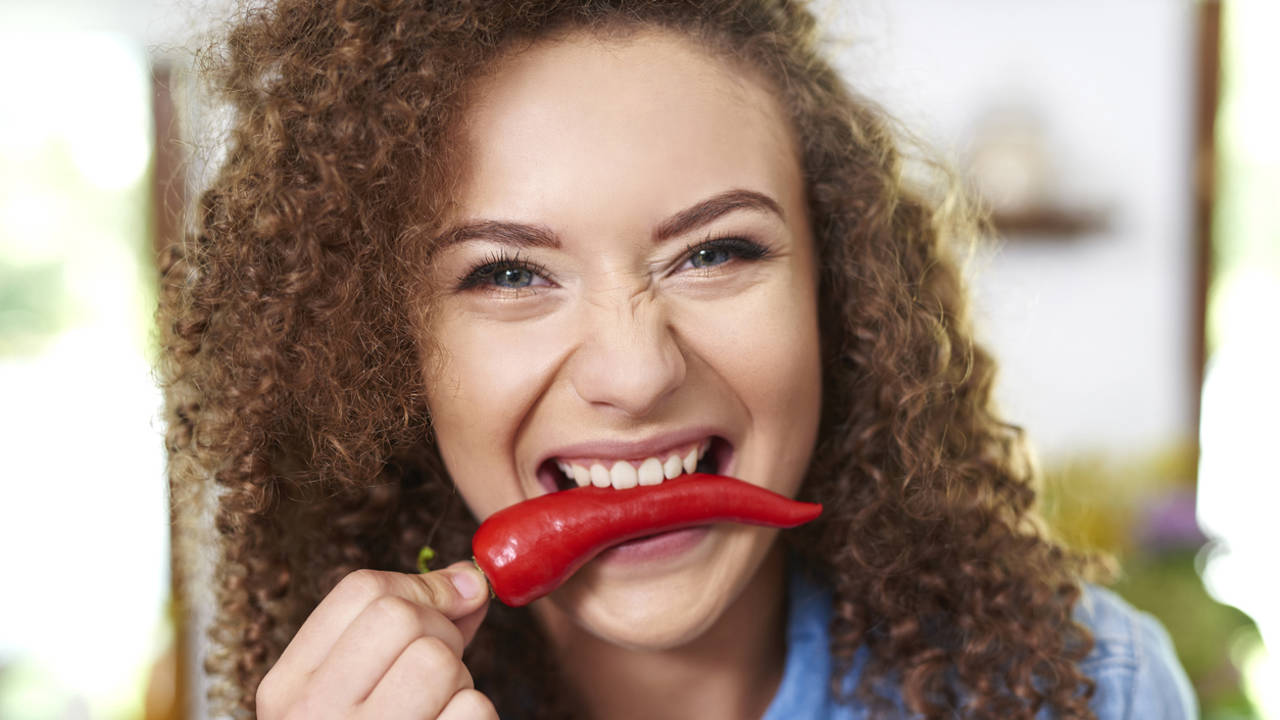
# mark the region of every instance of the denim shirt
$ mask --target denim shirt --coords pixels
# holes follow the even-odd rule
[[[1099,720],[1189,720],[1197,717],[1197,706],[1187,677],[1176,659],[1168,634],[1152,617],[1136,610],[1111,591],[1087,584],[1075,611],[1075,618],[1090,629],[1096,645],[1080,667],[1097,683],[1090,705]],[[783,680],[762,720],[863,720],[870,717],[869,710],[855,700],[851,705],[837,704],[828,689],[831,670],[828,632],[832,609],[831,592],[817,585],[801,571],[790,572],[787,635],[787,652]],[[864,657],[856,657],[845,687],[855,688]],[[1047,720],[1052,717],[1046,710],[1036,717]]]

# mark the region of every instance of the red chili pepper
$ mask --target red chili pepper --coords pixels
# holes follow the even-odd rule
[[[584,564],[609,547],[628,540],[662,532],[718,522],[732,522],[775,527],[792,527],[811,521],[821,513],[821,505],[795,501],[761,487],[732,478],[707,474],[692,474],[665,481],[658,485],[623,489],[584,487],[548,494],[506,508],[490,516],[475,533],[472,544],[476,564],[486,576],[495,595],[507,605],[520,607],[551,592]]]

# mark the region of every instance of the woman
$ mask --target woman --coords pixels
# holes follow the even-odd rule
[[[1031,473],[1018,432],[991,412],[993,362],[971,339],[960,278],[946,246],[975,232],[970,217],[907,190],[887,119],[848,91],[816,51],[814,20],[798,2],[428,2],[282,1],[239,19],[214,78],[236,113],[226,161],[201,201],[197,233],[169,256],[163,304],[174,496],[214,478],[220,551],[214,695],[230,709],[264,718],[807,717],[1185,717],[1194,711],[1163,631],[1104,591],[1081,584],[1088,562],[1049,541],[1036,523]],[[820,519],[790,532],[721,522],[612,547],[525,610],[488,603],[483,578],[466,559],[477,522],[508,506],[585,483],[617,488],[671,480],[696,468],[825,505]],[[430,542],[449,566],[411,575],[419,548]]]

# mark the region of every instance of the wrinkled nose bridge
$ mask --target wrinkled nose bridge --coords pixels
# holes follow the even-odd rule
[[[686,369],[684,357],[670,323],[670,317],[662,299],[655,296],[651,287],[639,288],[617,288],[595,292],[583,300],[579,325],[580,341],[569,364],[573,386],[582,399],[592,404],[613,406],[631,416],[641,416],[647,413],[683,383]]]

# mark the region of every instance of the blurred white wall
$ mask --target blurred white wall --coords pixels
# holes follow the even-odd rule
[[[186,53],[183,47],[193,35],[209,28],[212,19],[222,18],[233,3],[229,0],[0,0],[0,26],[28,31],[49,30],[86,30],[115,33],[125,36],[154,55],[163,56]]]
[[[974,264],[979,329],[1003,364],[998,396],[1009,419],[1025,427],[1046,459],[1093,450],[1125,455],[1156,450],[1195,438],[1193,367],[1192,131],[1195,45],[1194,4],[1188,0],[1080,0],[1067,4],[1015,0],[876,0],[823,3],[847,78],[948,157],[961,161],[968,153],[975,124],[992,108],[1027,108],[1043,122],[1061,200],[1110,209],[1106,230],[1067,242],[1010,240],[981,254]]]
[[[838,63],[854,87],[881,102],[910,129],[957,163],[963,162],[981,115],[997,107],[1030,109],[1044,123],[1061,198],[1110,210],[1107,229],[1072,242],[1008,242],[979,256],[974,266],[979,328],[1003,364],[998,396],[1010,420],[1025,426],[1046,458],[1099,449],[1126,455],[1193,439],[1191,177],[1194,32],[1192,0],[1081,0],[1070,3],[1030,3],[1017,0],[820,0],[816,8],[827,21]],[[183,57],[187,42],[227,11],[231,0],[71,0],[37,3],[10,0],[0,5],[0,22],[7,26],[104,29],[126,34],[158,57]]]
[[[850,83],[877,99],[912,129],[956,160],[965,157],[975,124],[989,108],[1011,104],[1029,108],[1044,122],[1061,198],[1111,209],[1107,230],[1066,243],[1012,241],[984,252],[975,263],[979,327],[1003,364],[999,395],[1010,419],[1026,427],[1045,455],[1052,458],[1080,451],[1138,452],[1194,437],[1191,390],[1191,110],[1194,4],[1189,0],[1079,0],[1067,4],[1017,0],[826,0],[822,4]],[[102,30],[117,33],[161,59],[189,57],[191,39],[224,13],[230,0],[0,0],[0,26],[7,29]]]

